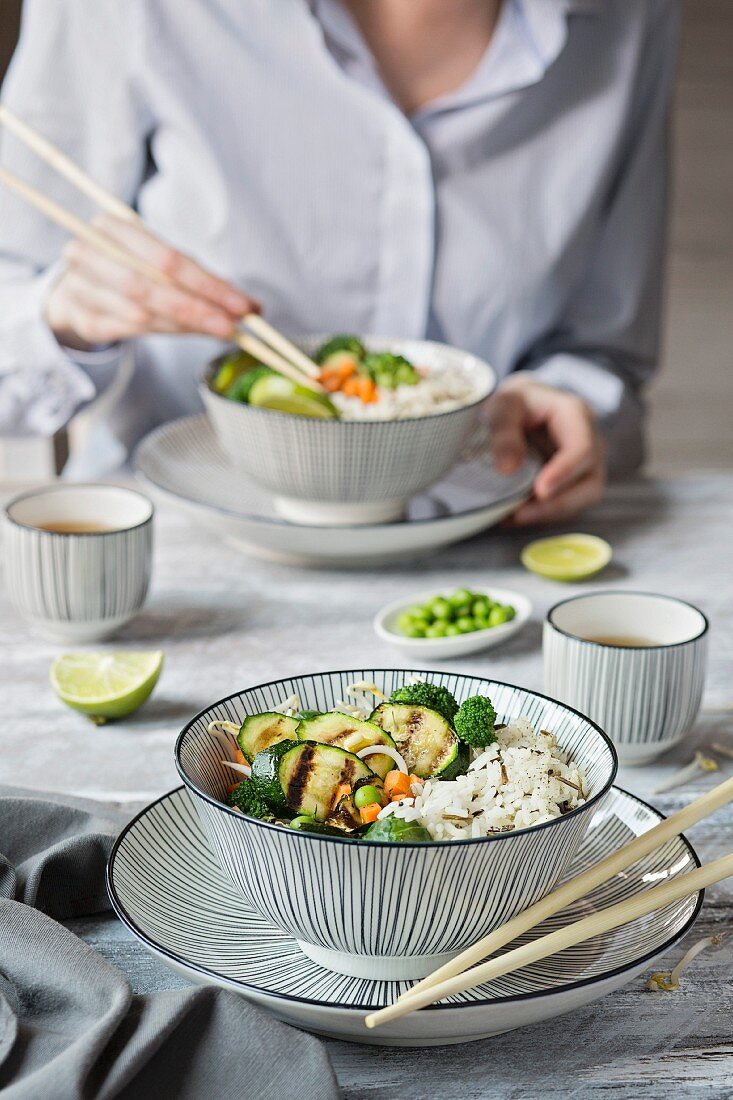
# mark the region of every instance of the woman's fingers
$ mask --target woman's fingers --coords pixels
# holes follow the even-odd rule
[[[100,253],[84,242],[75,239],[66,246],[64,254],[72,269],[82,274],[88,281],[95,282],[145,310],[150,316],[154,315],[166,322],[166,331],[201,332],[226,340],[230,338],[234,324],[232,316],[209,301],[197,297],[178,287],[162,285]]]
[[[603,497],[605,480],[601,469],[595,469],[568,488],[551,498],[531,500],[520,506],[506,522],[506,526],[524,526],[564,521],[572,518],[588,507],[598,502]]]
[[[556,449],[540,472],[535,483],[535,493],[539,500],[546,500],[557,496],[564,489],[592,470],[599,462],[599,440],[594,416],[589,406],[579,398],[569,394],[559,393],[556,401],[551,403],[544,426]]]
[[[524,402],[518,393],[499,391],[488,400],[487,410],[490,433],[490,449],[499,472],[506,475],[513,473],[519,468],[526,457],[527,450],[525,434],[525,421],[526,411]]]
[[[94,225],[128,250],[143,259],[173,280],[179,286],[188,290],[190,294],[207,302],[236,320],[248,313],[259,310],[258,304],[229,283],[217,277],[189,257],[166,244],[142,227],[128,223],[107,214],[103,214],[94,219]]]

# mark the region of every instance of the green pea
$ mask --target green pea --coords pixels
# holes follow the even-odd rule
[[[430,607],[433,616],[435,620],[449,620],[452,614],[452,608],[449,602],[442,598],[438,597],[431,602]]]
[[[461,634],[472,632],[476,629],[473,618],[469,616],[462,616],[457,618],[455,624]]]
[[[368,784],[359,788],[354,795],[354,802],[356,807],[361,809],[374,803],[382,803],[382,792],[378,787]]]
[[[413,619],[419,620],[424,618],[423,607],[419,605],[413,605],[405,609],[406,610],[401,613]]]
[[[492,604],[488,598],[484,596],[480,596],[473,601],[472,608],[472,613],[475,618],[486,618],[490,612]]]
[[[490,627],[498,626],[508,622],[511,617],[508,613],[508,609],[501,605],[497,605],[491,609],[488,622]]]
[[[472,605],[469,603],[456,607],[454,611],[454,614],[456,622],[460,618],[468,618],[472,617]]]
[[[445,637],[446,635],[447,624],[441,623],[434,623],[426,627],[425,636],[429,638],[436,638]]]
[[[428,625],[423,622],[422,623],[412,622],[410,626],[404,630],[404,636],[411,638],[420,638],[426,636],[426,630],[428,629]]]
[[[483,630],[488,628],[490,624],[488,616],[475,616],[474,618],[475,630]]]
[[[398,617],[396,623],[397,629],[401,634],[406,634],[414,624],[415,621],[412,616],[405,612],[403,612]]]
[[[473,595],[467,588],[461,588],[454,591],[448,598],[448,600],[453,607],[461,607],[465,605],[470,605]]]
[[[448,623],[445,628],[445,637],[451,637],[461,635],[461,631],[455,623]]]

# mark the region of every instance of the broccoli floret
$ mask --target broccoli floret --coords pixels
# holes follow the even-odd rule
[[[454,725],[457,735],[461,740],[475,748],[484,748],[496,741],[497,737],[494,726],[497,717],[496,712],[489,698],[484,696],[475,696],[467,699],[460,706],[454,720]]]
[[[258,366],[237,377],[226,391],[225,396],[230,399],[242,403],[249,403],[249,395],[255,383],[261,378],[276,373],[270,369],[264,366]]]
[[[258,792],[254,784],[250,780],[245,779],[232,789],[227,798],[227,804],[238,809],[248,815],[262,820],[271,821],[276,820],[270,808]]]
[[[318,364],[323,364],[329,357],[335,353],[345,351],[352,353],[359,360],[363,359],[366,355],[366,349],[362,343],[355,336],[349,335],[338,335],[333,337],[320,346],[316,352],[314,358]]]
[[[419,381],[420,377],[414,366],[403,356],[386,352],[382,353],[372,353],[366,356],[364,363],[364,371],[374,379],[377,384],[386,388],[394,389],[399,385],[410,385],[415,384]]]
[[[426,707],[437,712],[451,724],[455,715],[459,708],[454,696],[444,687],[422,681],[412,684],[407,684],[393,691],[390,697],[390,702]]]

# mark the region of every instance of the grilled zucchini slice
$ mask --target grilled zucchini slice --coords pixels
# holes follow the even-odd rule
[[[373,774],[368,766],[356,756],[336,746],[307,741],[290,742],[282,741],[257,754],[252,765],[251,781],[256,783],[263,798],[277,811],[289,810],[297,815],[311,815],[318,821],[324,822],[336,807],[344,785],[353,787],[356,781]]]
[[[378,725],[392,736],[410,772],[424,779],[431,777],[443,779],[452,779],[466,770],[469,762],[468,750],[459,741],[446,719],[436,712],[421,706],[386,702],[377,707],[370,717],[370,721]]]
[[[237,738],[239,746],[247,761],[251,764],[257,754],[272,745],[285,740],[295,740],[298,720],[277,712],[265,712],[249,716],[244,720]]]
[[[364,721],[340,712],[328,712],[301,721],[297,729],[298,739],[336,745],[352,753],[356,753],[369,746],[383,744],[395,749],[395,743],[390,734],[371,721]],[[368,757],[368,767],[382,778],[396,766],[394,760],[388,755],[373,754]]]

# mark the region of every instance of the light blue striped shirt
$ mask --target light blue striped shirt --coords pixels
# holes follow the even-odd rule
[[[2,93],[7,103],[122,198],[135,204],[153,230],[261,300],[267,317],[288,332],[355,331],[436,338],[479,353],[503,375],[520,368],[587,398],[601,415],[616,469],[637,465],[641,456],[641,388],[655,367],[665,211],[666,130],[677,26],[677,0],[505,0],[492,42],[479,66],[462,87],[406,118],[387,93],[357,28],[337,0],[276,0],[26,0],[21,41]],[[108,379],[125,349],[73,357],[59,348],[41,315],[65,235],[9,194],[0,191],[0,430],[46,432],[60,425]],[[135,342],[133,379],[108,419],[125,448],[155,423],[199,409],[197,375],[218,344],[205,338],[154,336]],[[5,164],[86,217],[92,214],[82,199],[5,134],[0,151]],[[76,460],[91,474],[125,454],[100,449]]]

